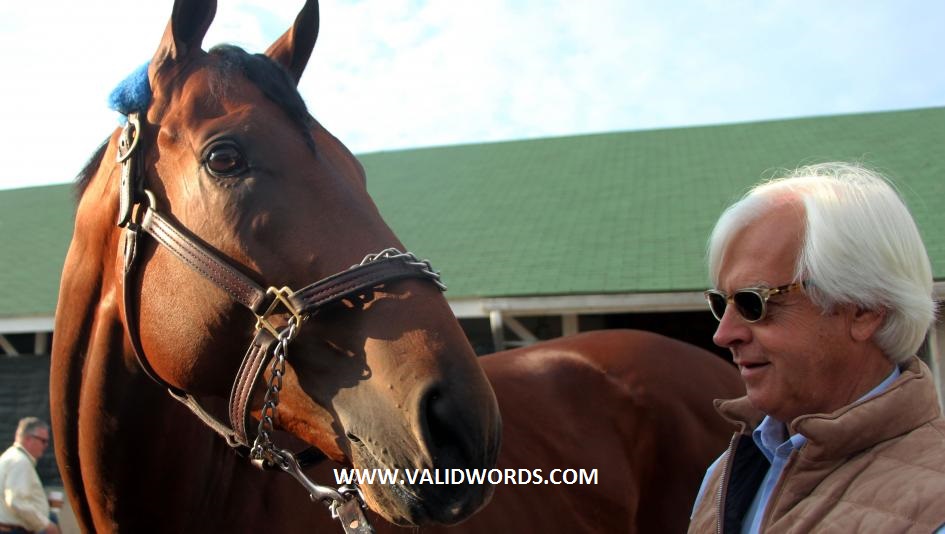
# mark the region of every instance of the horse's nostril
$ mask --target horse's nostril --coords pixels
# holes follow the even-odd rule
[[[346,437],[353,443],[360,443],[361,439],[357,437],[357,436],[350,432],[346,432]]]
[[[484,437],[474,422],[470,420],[468,411],[462,409],[465,398],[443,384],[437,384],[426,389],[420,397],[418,416],[421,446],[426,455],[419,467],[429,468],[442,472],[449,469],[480,469],[486,467],[487,458],[474,453]],[[443,523],[454,523],[478,507],[491,484],[468,481],[461,484],[437,485],[434,490],[428,491],[423,487],[416,488],[423,493],[423,508]]]
[[[437,467],[470,467],[466,464],[469,460],[463,446],[469,438],[463,435],[461,415],[454,407],[450,397],[443,394],[439,388],[433,387],[428,390],[422,400],[422,406],[424,437],[432,460]]]

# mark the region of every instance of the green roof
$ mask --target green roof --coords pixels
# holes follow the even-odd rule
[[[395,151],[360,155],[368,176],[368,186],[383,215],[407,247],[442,270],[451,298],[501,296],[632,293],[699,290],[706,285],[704,254],[706,238],[719,213],[758,180],[804,164],[833,160],[856,161],[883,172],[899,186],[921,229],[932,260],[936,280],[945,279],[945,155],[945,107],[916,110],[645,131],[613,133]],[[71,234],[74,204],[71,185],[58,185],[0,192],[0,285],[0,317],[51,314],[55,308],[59,274]]]
[[[0,289],[0,318],[53,315],[57,302],[60,274],[73,231],[75,204],[74,189],[70,184],[0,191]]]
[[[760,179],[805,164],[834,160],[857,161],[883,172],[897,184],[918,221],[931,256],[936,279],[945,278],[945,150],[945,107],[919,110],[552,138],[359,155],[367,171],[368,186],[386,219],[409,249],[429,259],[442,271],[452,297],[647,292],[698,290],[706,287],[705,242],[720,212]]]

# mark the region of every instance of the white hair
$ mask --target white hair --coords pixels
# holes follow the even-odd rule
[[[857,165],[842,163],[825,163],[799,168],[784,177],[758,184],[721,215],[710,237],[708,252],[710,277],[718,285],[720,263],[729,241],[736,232],[764,214],[773,203],[787,199],[797,199],[805,208],[806,226],[803,246],[795,268],[794,281],[810,281],[807,292],[814,303],[826,311],[839,304],[852,304],[864,309],[885,309],[886,316],[874,339],[878,346],[893,361],[899,364],[917,352],[935,318],[932,271],[928,255],[912,216],[891,184],[879,174]]]

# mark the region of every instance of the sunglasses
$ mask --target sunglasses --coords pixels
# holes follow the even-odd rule
[[[42,442],[43,446],[48,445],[49,440],[48,438],[44,438],[40,436],[30,434],[29,436],[41,442]]]
[[[798,282],[774,288],[745,288],[737,290],[730,296],[719,290],[707,290],[704,294],[714,317],[720,322],[729,303],[734,304],[736,311],[746,322],[753,323],[760,321],[766,316],[767,308],[767,302],[772,296],[784,294],[806,285],[806,282]]]

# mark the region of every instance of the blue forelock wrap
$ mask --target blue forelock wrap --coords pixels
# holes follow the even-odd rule
[[[126,116],[133,112],[142,112],[146,110],[151,100],[152,93],[148,77],[148,69],[149,61],[139,67],[117,85],[108,96],[108,103],[110,108]]]

